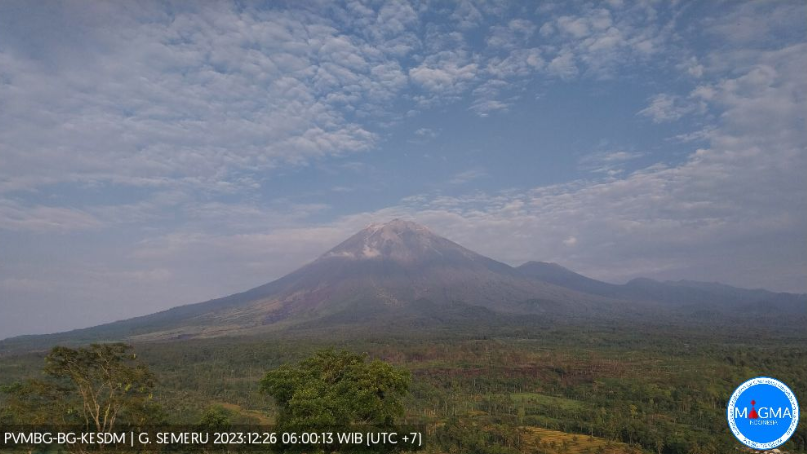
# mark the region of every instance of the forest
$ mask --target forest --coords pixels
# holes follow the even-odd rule
[[[141,394],[133,394],[141,409],[147,394],[149,410],[131,423],[160,425],[166,427],[304,427],[317,421],[305,408],[345,408],[359,399],[370,398],[338,419],[373,420],[380,425],[420,428],[427,453],[643,453],[676,454],[737,452],[740,446],[728,430],[724,413],[729,396],[739,383],[759,375],[773,376],[787,383],[799,397],[807,394],[807,341],[801,332],[786,336],[765,331],[745,333],[737,329],[691,330],[661,326],[577,325],[561,325],[489,330],[422,332],[416,336],[366,332],[360,336],[335,333],[316,336],[309,331],[270,337],[201,339],[139,344],[123,349],[130,382],[142,385]],[[55,352],[64,357],[72,348],[5,354],[0,360],[3,409],[0,418],[2,425],[31,424],[32,412],[13,404],[27,380],[53,376]],[[303,382],[304,390],[293,397],[288,391],[306,366],[334,370],[334,364],[352,365],[350,376],[383,380],[393,398],[384,402],[349,390],[345,384]],[[807,453],[807,428],[803,415],[797,432],[780,450],[793,453]],[[289,410],[289,400],[296,402],[296,410]],[[290,450],[278,444],[273,450]],[[367,370],[354,368],[367,363]]]

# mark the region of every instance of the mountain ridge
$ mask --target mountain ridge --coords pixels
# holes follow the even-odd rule
[[[763,289],[745,289],[720,283],[690,280],[662,281],[644,277],[635,278],[623,284],[614,284],[596,280],[576,273],[556,263],[530,261],[516,268],[526,275],[569,288],[610,297],[635,301],[655,301],[669,305],[682,307],[706,304],[713,307],[718,306],[728,310],[732,306],[737,309],[754,309],[748,306],[766,302],[776,305],[784,305],[784,311],[798,313],[803,308],[800,301],[807,300],[807,294],[798,294],[783,292],[775,292]]]
[[[89,341],[101,339],[115,339],[141,341],[180,339],[275,332],[300,326],[327,326],[328,319],[359,325],[398,318],[418,319],[427,325],[434,319],[450,326],[452,319],[470,323],[464,312],[478,314],[480,324],[491,313],[594,320],[643,319],[678,316],[712,310],[735,317],[738,309],[758,314],[770,306],[781,312],[803,316],[807,305],[805,295],[775,293],[764,290],[745,290],[720,284],[683,281],[668,283],[646,279],[635,279],[625,284],[611,284],[584,276],[555,263],[533,261],[514,267],[479,254],[445,238],[414,222],[396,219],[384,224],[371,224],[324,253],[313,261],[278,279],[246,291],[208,301],[176,307],[152,314],[69,332],[47,335],[51,340]],[[38,336],[21,336],[30,340]]]

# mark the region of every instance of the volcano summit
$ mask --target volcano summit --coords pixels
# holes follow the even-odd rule
[[[485,325],[497,320],[509,323],[531,323],[537,320],[570,319],[595,321],[621,319],[683,319],[681,323],[690,323],[693,318],[702,321],[717,313],[722,317],[741,308],[755,317],[784,312],[791,313],[800,321],[805,320],[805,295],[782,294],[688,281],[662,282],[643,279],[619,285],[596,281],[554,264],[531,262],[516,268],[481,255],[436,234],[420,224],[397,219],[385,224],[370,225],[303,267],[277,280],[241,293],[200,303],[178,307],[150,315],[71,332],[43,337],[61,341],[130,340],[160,340],[256,334],[294,329],[319,329],[404,326],[413,329],[461,324]]]

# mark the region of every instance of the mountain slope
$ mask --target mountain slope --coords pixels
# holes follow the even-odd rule
[[[193,334],[211,335],[216,332],[236,329],[251,332],[277,328],[335,316],[360,323],[383,314],[396,315],[407,309],[413,302],[424,300],[439,305],[459,302],[470,305],[484,307],[500,312],[524,312],[526,307],[517,303],[538,299],[555,302],[570,312],[592,310],[599,305],[609,305],[604,299],[542,282],[526,279],[512,267],[478,254],[433,233],[424,227],[410,222],[395,220],[387,224],[371,225],[324,254],[313,262],[270,284],[250,291],[255,296],[250,302],[217,308],[194,317],[191,321],[204,330]],[[189,334],[189,329],[162,332],[166,335]],[[541,307],[532,307],[528,311],[540,311]]]
[[[566,288],[590,294],[608,297],[614,297],[619,298],[622,293],[622,287],[617,285],[595,280],[574,272],[560,265],[553,263],[530,261],[515,268],[523,275],[535,278],[542,281]]]
[[[361,327],[410,326],[414,330],[424,327],[481,326],[492,323],[517,323],[529,327],[537,320],[628,320],[635,322],[662,320],[673,322],[677,316],[735,316],[739,313],[771,315],[772,311],[803,317],[807,306],[807,297],[685,281],[674,283],[638,279],[623,285],[611,284],[588,278],[555,264],[531,262],[515,268],[476,253],[411,222],[396,220],[387,223],[368,226],[310,263],[277,280],[238,294],[86,329],[46,336],[24,336],[1,344],[37,342],[41,345],[68,342],[76,343],[103,340],[141,341],[256,334],[302,328],[326,330],[338,325],[361,332]]]
[[[510,266],[483,256],[435,234],[421,225],[395,219],[388,223],[368,226],[307,265],[277,280],[245,292],[196,304],[178,307],[155,314],[68,333],[52,335],[51,339],[72,339],[76,340],[117,339],[150,340],[260,333],[315,323],[325,326],[329,320],[349,321],[354,324],[371,323],[390,317],[414,317],[418,319],[441,319],[447,324],[452,317],[466,319],[457,308],[466,307],[465,313],[478,313],[480,319],[491,313],[526,313],[561,312],[569,315],[595,313],[612,308],[618,302],[527,278]],[[473,307],[486,309],[480,312]]]

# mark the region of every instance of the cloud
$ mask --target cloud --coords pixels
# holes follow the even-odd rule
[[[471,181],[487,176],[487,172],[483,169],[472,169],[466,171],[460,172],[454,175],[448,182],[453,185],[460,185],[465,184]]]
[[[494,57],[489,60],[485,69],[492,76],[500,78],[523,77],[531,75],[537,70],[544,68],[545,63],[538,48],[513,49],[505,58],[498,57]]]
[[[670,49],[676,7],[656,5],[582,7],[576,14],[547,9],[543,25],[514,15],[506,4],[457,3],[455,8],[439,11],[449,22],[427,21],[410,3],[398,1],[369,5],[353,1],[316,11],[311,8],[237,8],[231,4],[188,5],[169,11],[157,2],[138,5],[96,4],[81,6],[71,3],[16,10],[2,24],[0,38],[8,44],[0,52],[0,144],[4,145],[0,178],[0,192],[30,191],[61,183],[109,184],[121,187],[153,187],[197,193],[253,191],[257,180],[288,166],[298,166],[374,150],[384,138],[382,130],[404,117],[390,108],[397,101],[425,109],[470,98],[468,108],[479,116],[507,112],[532,80],[543,78],[611,77],[628,64]],[[680,108],[651,105],[645,112],[658,121],[680,115]],[[464,31],[477,27],[488,47],[473,49]],[[45,30],[29,40],[18,39],[29,29]],[[687,67],[694,74],[700,73],[700,63]],[[497,21],[482,27],[486,17]]]
[[[429,138],[429,139],[437,137],[438,133],[435,130],[427,128],[420,128],[416,130],[415,129],[414,134],[417,136],[423,138]]]
[[[660,123],[676,121],[687,114],[693,112],[697,107],[693,104],[688,102],[679,96],[661,93],[653,96],[649,100],[649,105],[645,108],[639,111],[638,115],[644,116],[650,118],[655,123]]]
[[[637,152],[617,151],[612,152],[607,152],[593,153],[586,156],[580,161],[584,163],[605,163],[622,162],[638,158],[644,156],[644,153]]]
[[[489,35],[486,42],[488,46],[495,48],[510,48],[523,47],[532,36],[537,27],[531,22],[523,19],[513,19],[505,26],[494,26],[490,27]]]
[[[533,17],[508,2],[459,2],[435,8],[405,2],[347,3],[277,5],[185,4],[168,9],[163,3],[48,3],[24,8],[12,2],[0,3],[0,253],[0,290],[4,305],[0,333],[64,329],[138,315],[239,291],[284,275],[369,223],[400,217],[416,220],[469,247],[514,265],[531,259],[554,261],[594,276],[619,282],[637,276],[715,280],[741,285],[804,291],[807,209],[804,190],[805,146],[805,82],[804,5],[795,3],[736,3],[725,9],[708,5],[692,15],[687,3],[617,2],[540,6]],[[439,119],[517,126],[508,115],[530,115],[536,90],[557,102],[574,83],[575,93],[597,93],[629,85],[640,97],[659,91],[640,108],[626,95],[619,107],[640,111],[636,124],[678,122],[620,142],[625,146],[565,159],[577,179],[547,186],[521,179],[486,179],[475,149],[440,162],[446,194],[428,192],[412,183],[409,194],[384,190],[389,181],[385,168],[399,140],[422,140],[452,128]],[[430,156],[454,145],[443,139]],[[394,170],[407,179],[412,169],[402,166]],[[536,110],[534,119],[555,112]],[[579,140],[598,140],[581,131]]]
[[[481,99],[476,101],[472,104],[471,109],[475,112],[481,117],[485,117],[492,113],[497,112],[506,112],[509,107],[509,103],[498,100],[492,99]]]
[[[464,52],[444,51],[426,58],[423,63],[409,71],[410,78],[429,92],[438,93],[442,95],[458,95],[467,89],[472,81],[477,77],[478,65],[470,61],[468,56]]]
[[[588,36],[590,33],[590,23],[594,22],[587,17],[579,17],[561,16],[556,21],[556,28],[562,33],[569,35],[574,38],[582,38]],[[599,29],[607,28],[610,24],[610,19],[607,10],[598,10],[597,15],[604,19],[604,25]]]
[[[503,93],[512,87],[510,83],[497,79],[492,79],[477,87],[473,92],[474,100],[471,105],[470,109],[480,117],[487,117],[489,114],[497,112],[506,112],[513,101],[517,100],[519,96],[512,96],[502,100]]]
[[[408,30],[414,24],[418,21],[418,15],[414,9],[408,2],[400,0],[385,2],[380,9],[376,20],[384,34],[391,35],[398,35]]]
[[[713,279],[745,286],[776,286],[786,289],[804,291],[803,276],[807,269],[803,256],[782,255],[782,246],[804,248],[807,206],[801,169],[807,166],[803,117],[805,87],[800,75],[806,65],[803,43],[786,49],[762,53],[758,60],[765,65],[718,83],[712,102],[722,113],[719,127],[705,132],[710,146],[696,150],[679,166],[654,165],[614,181],[594,182],[582,181],[559,186],[539,188],[526,193],[502,195],[440,203],[441,210],[432,209],[434,202],[426,203],[421,212],[471,244],[484,244],[487,252],[508,251],[503,258],[514,263],[539,258],[570,264],[605,278],[618,280],[645,274],[667,277],[685,277],[693,268]],[[501,240],[490,243],[490,238],[499,238],[493,231],[503,235],[505,228],[520,233],[541,232],[540,239],[527,251],[521,242]],[[620,152],[586,158],[593,161],[618,162],[634,158],[639,154]],[[553,246],[568,238],[570,230],[574,232],[579,251],[571,256]],[[503,209],[515,200],[522,200],[524,209],[514,212]],[[761,265],[774,267],[765,273],[758,272]],[[462,221],[474,226],[462,231]]]
[[[690,58],[676,66],[677,69],[686,71],[688,75],[694,78],[701,78],[704,74],[705,69],[704,65],[700,64],[697,57],[690,57]]]
[[[610,151],[608,152],[598,152],[590,153],[581,157],[578,161],[582,168],[594,173],[601,173],[613,176],[623,172],[623,167],[625,163],[642,157],[647,154],[640,152],[618,151]]]
[[[601,6],[586,6],[577,14],[555,14],[540,26],[539,34],[551,44],[553,53],[547,53],[546,59],[551,62],[547,68],[550,74],[567,79],[581,75],[598,79],[614,78],[629,63],[648,62],[650,57],[664,51],[673,52],[674,25],[678,7],[672,4],[668,5],[642,4],[637,3],[626,9],[619,5],[611,5],[611,9]]]
[[[425,93],[414,98],[423,109],[460,101],[469,90],[473,96],[470,109],[480,116],[487,116],[495,112],[506,112],[531,80],[538,78],[572,80],[582,77],[597,79],[614,78],[633,63],[641,62],[645,64],[665,66],[664,62],[650,59],[662,52],[678,55],[674,42],[674,25],[678,10],[677,6],[651,5],[642,4],[626,8],[619,5],[604,7],[584,6],[579,14],[562,14],[554,8],[547,12],[547,20],[541,24],[523,18],[511,19],[489,26],[485,34],[485,48],[474,50],[464,34],[434,26],[427,28],[426,48],[433,50],[409,71],[410,80],[424,89]],[[506,82],[506,89],[499,88],[497,94],[485,86],[498,82]],[[479,27],[481,21],[464,23],[469,27]],[[696,75],[701,68],[695,64],[690,69]],[[494,14],[502,14],[502,9],[493,9]],[[453,14],[452,19],[461,20]],[[483,91],[486,96],[478,96]]]
[[[570,79],[578,75],[578,69],[575,63],[575,58],[573,52],[566,50],[562,51],[549,62],[547,69],[550,74],[561,78],[562,79]]]
[[[399,206],[342,219],[346,223],[361,219],[383,220],[392,215],[415,219],[468,247],[514,265],[530,260],[554,261],[599,278],[619,282],[638,276],[672,279],[689,278],[723,282],[746,287],[762,287],[803,292],[807,263],[803,254],[786,252],[807,250],[807,196],[803,191],[807,143],[803,118],[807,90],[802,78],[807,62],[804,43],[757,54],[757,65],[714,84],[708,98],[709,108],[720,112],[718,123],[698,132],[704,147],[693,148],[685,161],[676,165],[653,164],[618,178],[612,176],[603,180],[584,180],[530,189],[450,196],[425,194],[403,200]],[[620,164],[645,156],[642,152],[615,151],[595,153],[581,158],[581,164]]]
[[[804,5],[798,3],[740,2],[735,7],[721,12],[719,16],[704,18],[704,29],[708,35],[715,36],[732,45],[750,46],[757,49],[764,49],[776,44],[784,38],[790,38],[795,33],[803,37],[807,27],[804,20]]]
[[[472,2],[467,0],[463,0],[458,3],[450,18],[458,23],[458,27],[463,30],[469,30],[479,26],[483,19],[482,15]]]
[[[357,36],[343,34],[326,18],[301,12],[275,10],[239,9],[227,4],[181,7],[170,13],[154,4],[144,4],[142,9],[120,5],[44,5],[17,18],[17,27],[32,26],[42,12],[60,17],[60,26],[44,29],[31,44],[10,39],[13,28],[0,33],[8,44],[0,52],[0,103],[0,143],[4,144],[0,191],[19,191],[59,182],[96,181],[135,186],[147,184],[172,185],[197,182],[199,188],[216,188],[221,181],[236,185],[235,173],[268,171],[282,165],[300,165],[329,156],[338,156],[370,150],[378,139],[368,122],[357,122],[358,117],[384,117],[382,106],[407,85],[407,75],[395,59]],[[394,38],[417,17],[406,5],[386,3],[377,14],[384,19],[376,32]],[[47,56],[31,50],[35,45],[47,50]],[[85,21],[85,9],[99,15]]]
[[[25,231],[41,233],[63,233],[86,230],[95,230],[103,227],[104,223],[92,214],[79,210],[61,207],[38,206],[28,206],[9,200],[0,199],[0,230]]]

